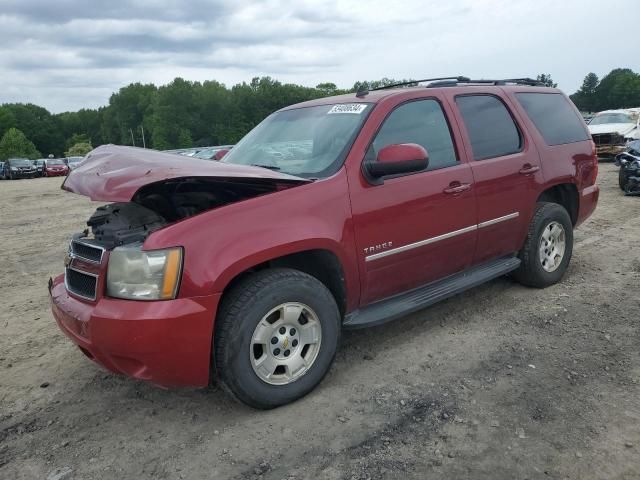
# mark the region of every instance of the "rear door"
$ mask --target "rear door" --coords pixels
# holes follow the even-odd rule
[[[350,173],[350,191],[357,249],[362,282],[361,303],[366,304],[438,279],[466,268],[471,263],[475,244],[476,213],[471,169],[463,157],[458,154],[456,146],[459,142],[457,133],[453,136],[441,99],[435,95],[431,98],[413,99],[395,106],[376,129],[362,162],[375,161],[378,150],[390,144],[415,143],[424,146],[430,156],[428,170],[392,178],[386,178],[382,184],[374,185],[365,178],[361,168]]]
[[[478,213],[477,247],[473,260],[474,264],[505,255],[517,252],[522,246],[543,180],[538,151],[505,98],[497,94],[473,93],[451,93],[448,100],[454,105],[473,173]]]

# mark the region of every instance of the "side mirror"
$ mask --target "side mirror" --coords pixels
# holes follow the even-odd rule
[[[224,157],[229,151],[229,149],[222,149],[218,151],[217,151],[212,158],[212,160],[218,161]]]
[[[393,144],[383,147],[378,153],[376,161],[367,164],[367,170],[370,175],[377,179],[385,176],[409,173],[424,170],[428,167],[428,154],[425,148],[417,144],[409,143],[405,144]]]

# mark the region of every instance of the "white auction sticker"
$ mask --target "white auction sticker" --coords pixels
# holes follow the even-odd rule
[[[338,104],[333,106],[327,113],[330,114],[341,114],[345,113],[354,114],[361,114],[367,108],[367,104],[359,103],[353,104]]]

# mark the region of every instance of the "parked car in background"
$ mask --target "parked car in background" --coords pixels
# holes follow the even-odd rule
[[[23,158],[9,158],[4,164],[4,172],[5,178],[12,180],[14,179],[29,178],[34,178],[38,175],[37,170],[34,164],[31,160]]]
[[[220,160],[228,151],[232,149],[233,145],[226,145],[222,146],[207,147],[203,149],[192,155],[195,158],[210,160]]]
[[[319,99],[283,108],[260,123],[219,162],[194,161],[155,151],[109,145],[97,148],[64,180],[63,189],[104,202],[87,222],[91,230],[73,236],[62,274],[49,281],[52,310],[59,326],[87,357],[111,370],[166,386],[207,386],[213,374],[236,398],[257,408],[271,408],[291,402],[311,391],[325,376],[335,357],[342,329],[381,325],[507,273],[525,285],[541,288],[560,282],[571,261],[574,229],[593,213],[598,199],[596,151],[586,126],[570,100],[557,89],[539,86],[535,80],[474,81],[460,77],[424,86],[381,89]]]
[[[164,153],[170,153],[189,157],[193,156],[204,147],[198,147],[196,148],[184,148],[178,149],[164,150]]]
[[[4,161],[0,161],[0,180],[4,180],[5,179],[4,166],[5,162]]]
[[[47,177],[67,175],[69,171],[69,167],[65,163],[63,159],[46,159],[44,171],[43,175]]]
[[[594,115],[588,125],[589,130],[595,143],[598,156],[605,158],[612,158],[619,153],[624,151],[626,143],[630,141],[640,139],[640,130],[639,126],[640,116],[640,108],[609,110],[600,112]]]
[[[625,151],[617,155],[615,159],[615,164],[620,167],[619,174],[619,184],[620,188],[626,195],[633,196],[640,196],[640,140],[636,140],[629,142],[626,146]]]
[[[38,178],[44,176],[45,163],[46,159],[35,159],[37,160],[33,160],[33,163],[36,168]]]
[[[72,157],[67,157],[64,159],[64,163],[68,166],[69,170],[73,170],[74,169],[81,164],[85,157],[77,156],[70,156]]]

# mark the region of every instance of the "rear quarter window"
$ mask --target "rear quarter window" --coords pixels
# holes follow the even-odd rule
[[[516,96],[518,101],[522,106],[533,123],[542,136],[546,144],[550,146],[559,145],[584,141],[590,138],[581,120],[564,95],[557,93],[517,93]]]

